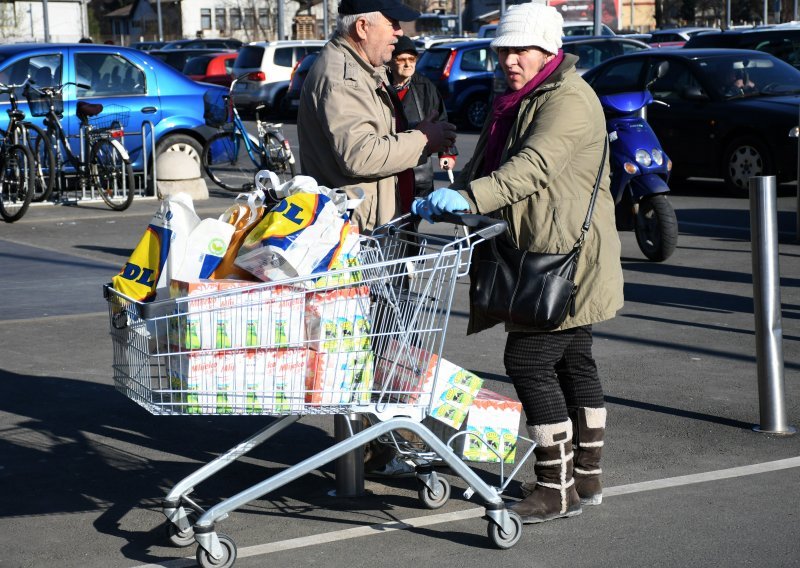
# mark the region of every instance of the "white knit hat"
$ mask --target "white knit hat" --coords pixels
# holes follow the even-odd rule
[[[560,13],[553,7],[534,2],[510,6],[502,17],[496,31],[496,37],[491,43],[491,47],[495,49],[502,47],[524,47],[533,46],[538,47],[552,54],[556,54],[562,45],[563,25],[563,19]]]

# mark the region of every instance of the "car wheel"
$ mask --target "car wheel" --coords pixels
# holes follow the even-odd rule
[[[749,189],[749,177],[771,175],[772,167],[769,154],[763,144],[755,138],[747,136],[734,139],[728,146],[723,156],[722,166],[726,185],[732,192],[747,196]]]
[[[180,152],[190,156],[201,168],[201,159],[202,145],[191,136],[179,134],[165,136],[157,145],[157,155],[167,152]]]
[[[484,97],[476,97],[471,99],[467,104],[464,112],[467,124],[472,128],[479,130],[482,128],[487,116],[489,110],[488,95]]]

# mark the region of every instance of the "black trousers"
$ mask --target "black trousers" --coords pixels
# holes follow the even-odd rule
[[[566,421],[568,417],[567,407],[589,407],[598,408],[604,406],[603,391],[592,354],[592,325],[588,325],[550,333],[529,333],[513,332],[508,335],[504,356],[506,372],[513,382],[519,399],[522,404],[528,425],[552,424]]]

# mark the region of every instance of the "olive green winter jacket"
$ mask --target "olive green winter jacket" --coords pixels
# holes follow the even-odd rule
[[[578,238],[586,215],[606,140],[605,122],[601,106],[595,93],[575,71],[576,56],[566,54],[563,62],[544,82],[523,100],[503,151],[500,167],[486,177],[481,174],[491,120],[490,116],[481,134],[471,161],[466,164],[454,186],[469,201],[473,211],[502,218],[508,223],[510,238],[519,247],[533,252],[568,253]],[[606,158],[598,197],[576,274],[577,291],[574,317],[568,317],[559,330],[600,322],[613,317],[623,304],[623,282],[620,258],[620,243],[615,224],[614,205],[609,189],[609,166]],[[491,325],[472,314],[468,333],[474,333]],[[527,331],[524,327],[507,324],[506,331]]]

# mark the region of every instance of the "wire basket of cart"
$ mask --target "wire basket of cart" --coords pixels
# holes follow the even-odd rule
[[[178,483],[163,500],[169,540],[178,547],[198,542],[197,559],[201,566],[231,566],[237,554],[232,538],[215,532],[215,523],[242,506],[368,443],[402,429],[422,440],[426,453],[446,462],[485,502],[489,536],[496,547],[509,548],[518,541],[523,526],[518,515],[506,509],[497,489],[489,486],[422,422],[434,410],[439,368],[456,281],[467,274],[473,245],[506,230],[504,222],[472,215],[460,218],[474,230],[456,238],[431,236],[416,232],[407,216],[387,225],[368,236],[357,236],[358,244],[337,268],[308,276],[261,283],[234,281],[171,282],[171,298],[143,304],[105,286],[113,348],[114,381],[119,391],[155,415],[272,415],[280,418]],[[196,485],[306,415],[355,413],[372,417],[375,424],[204,511],[189,495]],[[443,505],[449,495],[449,483],[418,455],[416,461],[422,503],[432,508]]]

